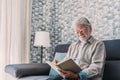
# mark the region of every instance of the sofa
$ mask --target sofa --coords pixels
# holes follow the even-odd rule
[[[30,63],[28,64],[14,64],[6,65],[5,67],[5,71],[8,77],[8,80],[44,80],[48,78],[49,76],[48,77],[50,70],[50,66],[48,64],[44,63],[40,64],[41,63]],[[106,51],[106,56],[107,54],[106,61],[104,70],[103,79],[104,80],[120,80],[120,39],[115,39],[117,40],[105,40],[103,41],[105,45]],[[58,52],[62,53],[60,54],[67,52],[68,48],[70,44],[61,44],[57,45],[55,49],[55,53]]]

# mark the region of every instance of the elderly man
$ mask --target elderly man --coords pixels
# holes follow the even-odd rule
[[[75,33],[79,40],[78,41],[71,44],[69,48],[68,52],[65,58],[65,59],[72,58],[79,66],[79,67],[83,70],[78,73],[74,73],[70,71],[66,71],[64,70],[60,71],[59,76],[57,76],[53,79],[51,80],[64,80],[62,79],[67,80],[102,80],[103,73],[105,61],[106,54],[104,44],[102,41],[97,40],[91,35],[92,29],[91,25],[87,18],[81,17],[83,18],[79,18],[74,21],[73,25]],[[56,63],[56,61],[52,61],[55,63]]]

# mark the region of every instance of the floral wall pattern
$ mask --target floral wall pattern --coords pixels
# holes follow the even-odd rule
[[[120,39],[120,0],[103,0],[105,1],[99,0],[32,0],[32,9],[31,28],[31,35],[30,54],[30,61],[33,63],[40,62],[40,49],[34,46],[34,39],[35,31],[48,31],[50,34],[51,43],[51,47],[49,48],[45,48],[44,51],[44,61],[48,60],[52,60],[54,52],[54,49],[57,44],[66,43],[70,43],[76,40],[75,36],[73,32],[73,29],[71,28],[72,22],[76,17],[87,17],[90,21],[92,25],[93,29],[93,31],[92,35],[96,37],[97,39],[104,40],[116,39]]]

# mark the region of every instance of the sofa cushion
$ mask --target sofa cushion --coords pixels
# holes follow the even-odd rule
[[[55,49],[55,53],[58,52],[62,53],[66,53],[67,52],[70,45],[71,44],[60,44],[56,46]]]
[[[106,62],[103,76],[103,80],[120,80],[120,60],[118,61],[108,61]]]
[[[55,57],[55,59],[59,61],[63,60],[66,55],[66,53],[64,53],[56,52]]]
[[[19,78],[32,75],[32,76],[35,75],[48,75],[50,70],[50,66],[48,64],[44,63],[43,64],[37,63],[32,63],[28,64],[11,64],[6,66],[5,68],[5,72],[6,72],[15,77]]]
[[[106,60],[111,60],[109,61],[114,60],[120,60],[120,49],[119,51],[120,47],[120,40],[106,40],[107,41],[104,41],[105,46],[106,50],[106,54],[107,52],[106,56],[107,54]]]
[[[54,58],[59,61],[63,60],[66,55],[66,53],[64,53],[56,52],[55,57]],[[55,71],[55,70],[51,68],[49,75],[50,76],[55,76],[59,74]]]

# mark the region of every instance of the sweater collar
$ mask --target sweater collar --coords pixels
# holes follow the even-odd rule
[[[91,44],[94,40],[95,40],[93,36],[90,36],[86,41],[82,42],[80,40],[77,42],[82,43],[86,43],[84,44],[89,43]]]

